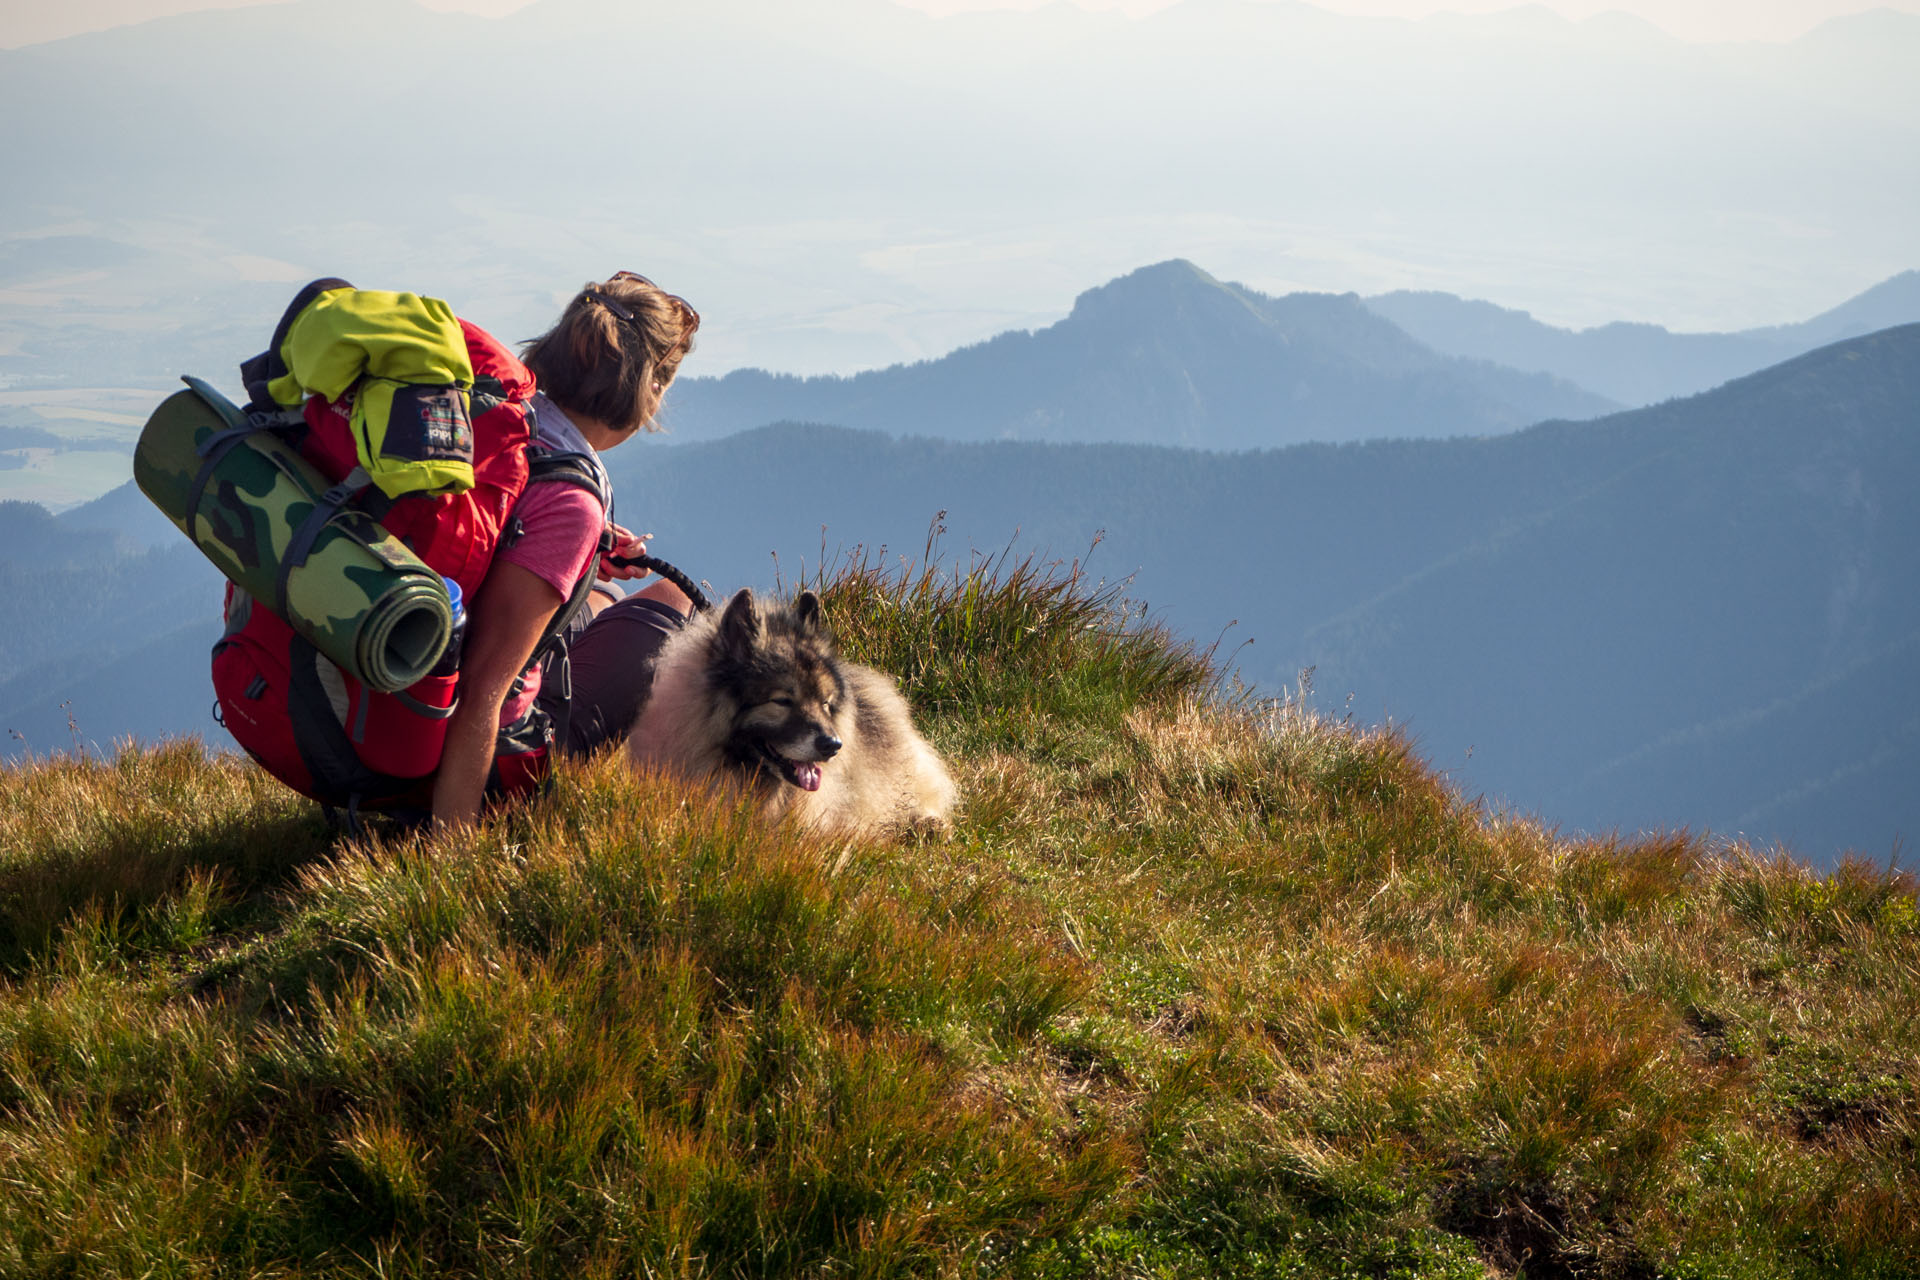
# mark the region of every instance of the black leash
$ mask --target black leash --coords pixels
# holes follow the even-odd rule
[[[606,559],[610,564],[620,567],[636,567],[644,569],[670,582],[684,593],[694,605],[697,611],[704,612],[712,608],[711,603],[694,580],[673,565],[657,557],[648,554],[632,558],[610,555]]]

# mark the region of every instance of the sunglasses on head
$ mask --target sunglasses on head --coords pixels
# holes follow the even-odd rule
[[[615,273],[605,284],[627,281],[639,283],[657,291],[677,310],[684,337],[690,339],[699,326],[699,315],[684,300],[663,290],[648,278],[637,273],[623,270]],[[640,322],[634,312],[599,286],[590,286],[584,292],[597,302],[606,307],[621,321],[638,326]]]

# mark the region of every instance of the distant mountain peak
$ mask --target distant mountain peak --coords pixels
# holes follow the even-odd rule
[[[1187,259],[1172,259],[1147,266],[1080,293],[1062,327],[1118,321],[1132,328],[1151,326],[1156,314],[1183,314],[1197,311],[1223,321],[1270,327],[1272,322],[1262,309],[1263,297],[1234,284],[1223,282]]]
[[[1086,290],[1076,298],[1074,310],[1079,311],[1083,305],[1102,303],[1109,300],[1134,298],[1174,290],[1201,288],[1221,289],[1229,287],[1187,259],[1175,258],[1138,268],[1126,274]]]

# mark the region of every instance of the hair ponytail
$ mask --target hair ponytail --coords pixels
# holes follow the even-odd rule
[[[604,282],[590,283],[570,300],[558,321],[544,334],[524,344],[523,359],[541,387],[563,410],[597,419],[617,431],[652,428],[661,395],[691,347],[700,317],[684,300],[631,273],[623,272]]]

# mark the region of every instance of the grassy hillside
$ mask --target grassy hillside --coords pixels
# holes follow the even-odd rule
[[[1835,1276],[1904,1276],[1920,1268],[1919,921],[1912,878],[1853,863],[1825,878],[1743,848],[1578,842],[1462,802],[1396,738],[1220,694],[1206,664],[1067,572],[1001,565],[938,580],[845,567],[827,586],[827,608],[852,652],[897,672],[961,780],[967,803],[951,842],[821,843],[730,809],[697,786],[630,775],[612,758],[566,771],[552,796],[456,838],[333,841],[315,813],[243,763],[182,744],[31,763],[0,788],[0,1276],[172,1275]]]

